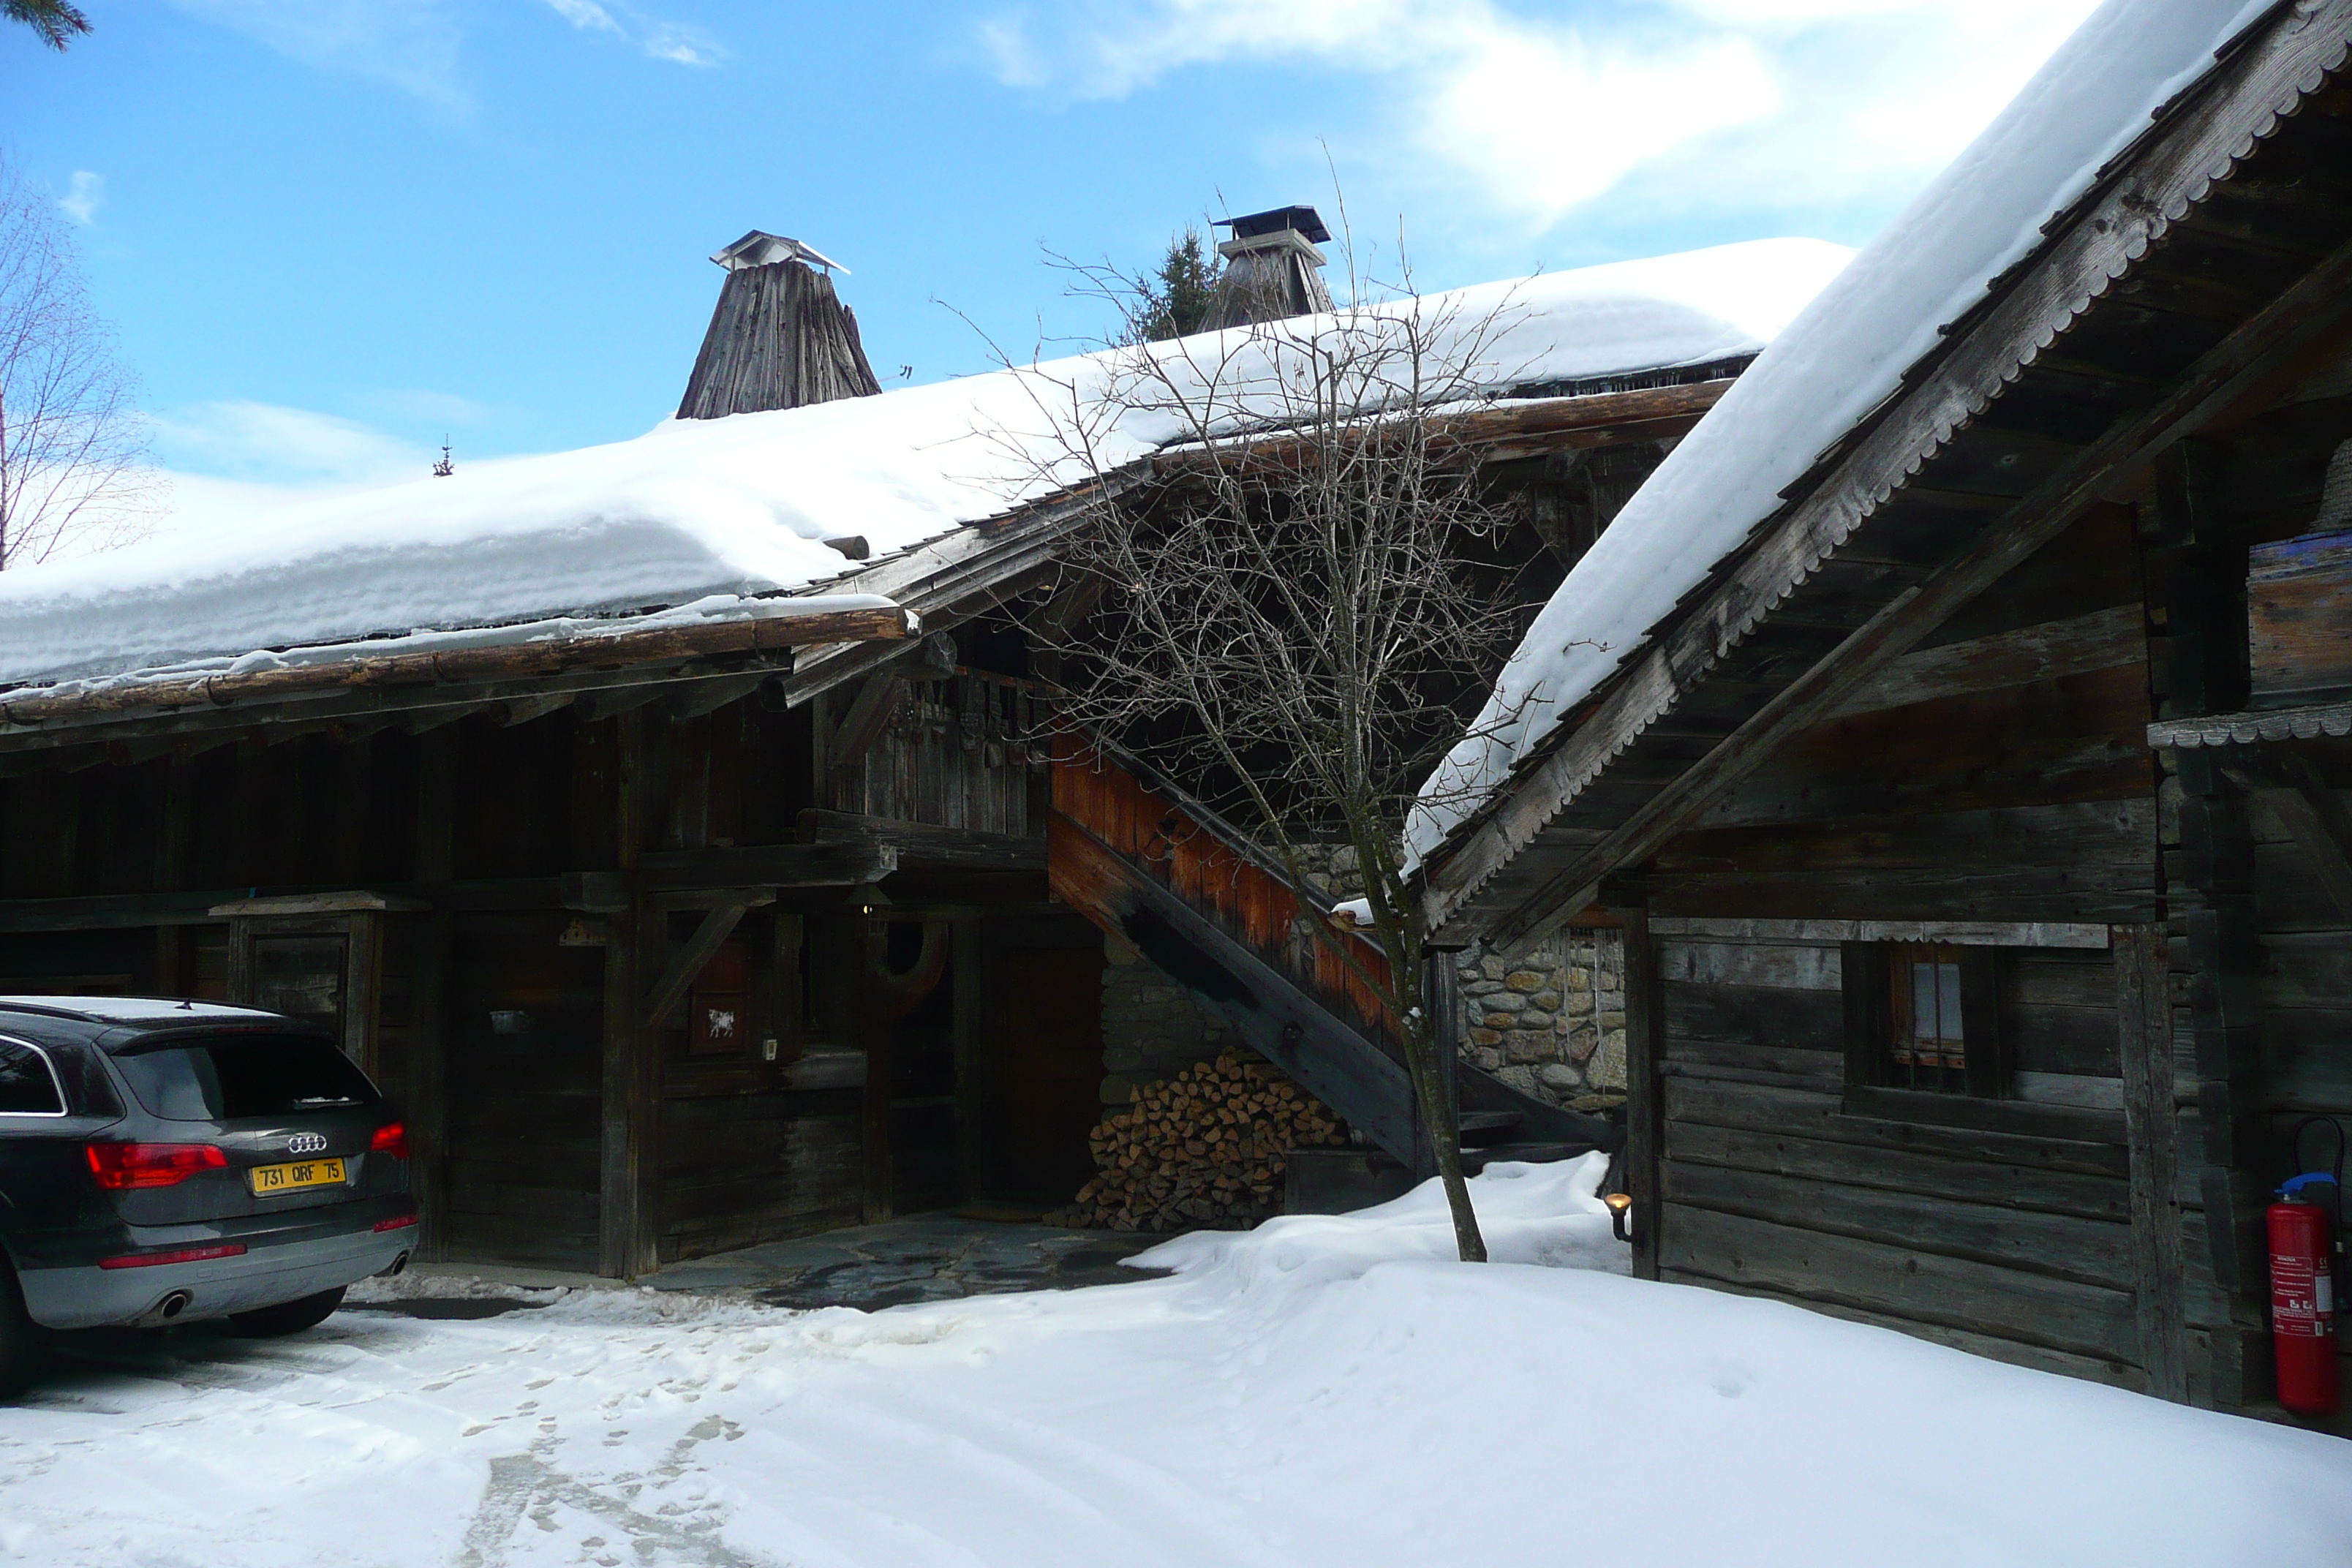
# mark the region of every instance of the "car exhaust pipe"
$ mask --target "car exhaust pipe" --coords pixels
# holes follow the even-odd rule
[[[411,1255],[404,1250],[385,1268],[377,1271],[376,1277],[386,1278],[397,1276],[404,1272]]]
[[[169,1321],[177,1318],[191,1303],[192,1296],[187,1290],[174,1290],[166,1295],[154,1310],[155,1315],[163,1321]]]

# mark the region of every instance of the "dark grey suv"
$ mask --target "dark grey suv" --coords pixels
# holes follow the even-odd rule
[[[51,1331],[112,1326],[152,1327],[222,1318],[252,1333],[296,1332],[325,1319],[356,1279],[404,1268],[417,1234],[404,1132],[366,1076],[314,1027],[278,1015],[200,1002],[122,998],[0,997],[0,1390],[18,1386],[37,1363]]]

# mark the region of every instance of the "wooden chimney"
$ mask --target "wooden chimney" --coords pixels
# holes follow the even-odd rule
[[[1313,206],[1294,205],[1217,222],[1233,227],[1233,237],[1217,247],[1225,264],[1220,275],[1206,327],[1212,330],[1333,310],[1333,303],[1320,274],[1328,259],[1318,246],[1331,237]]]
[[[706,419],[878,394],[880,387],[862,348],[856,317],[835,294],[830,274],[838,265],[800,241],[755,230],[711,257],[728,274],[678,411],[679,418]]]

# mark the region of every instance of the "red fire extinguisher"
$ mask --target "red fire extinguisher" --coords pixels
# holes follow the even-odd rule
[[[2340,1403],[2335,1291],[2341,1256],[2343,1129],[2337,1124],[2336,1173],[2307,1171],[2292,1178],[2277,1190],[2279,1199],[2267,1212],[2272,1296],[2272,1318],[2279,1403],[2288,1410],[2305,1415],[2333,1415]],[[2300,1154],[2301,1135],[2320,1119],[2299,1127],[2295,1142]]]

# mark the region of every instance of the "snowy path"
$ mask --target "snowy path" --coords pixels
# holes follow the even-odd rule
[[[1468,1268],[1435,1260],[1444,1226],[1413,1197],[1381,1215],[1289,1223],[1246,1237],[1184,1238],[1168,1250],[1186,1273],[1087,1291],[989,1298],[877,1313],[785,1311],[624,1290],[572,1292],[550,1307],[467,1323],[346,1311],[297,1342],[201,1341],[192,1362],[149,1355],[68,1371],[0,1419],[0,1551],[11,1561],[167,1568],[557,1565],[1230,1568],[1452,1563],[2159,1564],[2352,1562],[2352,1447],[2011,1369],[1788,1308],[1616,1277],[1606,1220],[1562,1173],[1479,1182],[1499,1255],[1575,1267]]]

